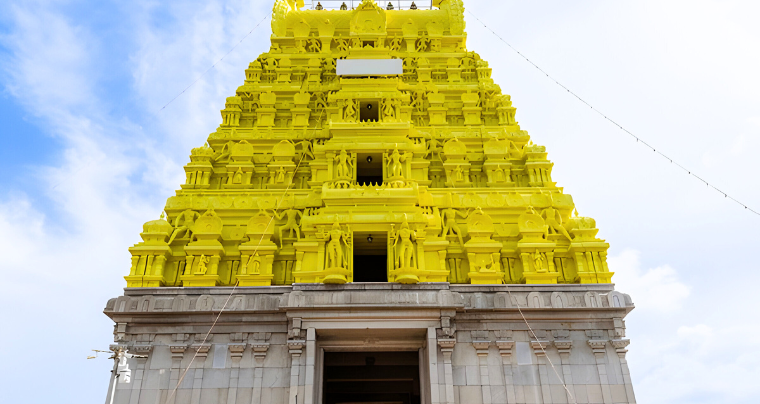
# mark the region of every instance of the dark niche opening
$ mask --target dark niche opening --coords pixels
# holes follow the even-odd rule
[[[379,122],[379,103],[376,101],[360,101],[360,122]]]
[[[388,282],[387,267],[387,233],[383,232],[372,233],[362,232],[363,233],[356,232],[354,238],[353,282]]]
[[[360,185],[381,185],[383,181],[382,153],[357,153],[357,183]]]
[[[415,351],[409,352],[324,352],[324,395],[323,404],[371,403],[380,404],[420,404],[419,354]]]

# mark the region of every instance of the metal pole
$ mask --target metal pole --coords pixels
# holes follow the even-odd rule
[[[113,377],[112,380],[112,385],[110,393],[108,399],[108,404],[113,404],[114,400],[116,386],[118,382],[119,375],[118,370],[118,365],[120,361],[121,352],[122,352],[120,347],[119,350],[115,352],[113,357],[114,359],[114,366],[112,372]]]

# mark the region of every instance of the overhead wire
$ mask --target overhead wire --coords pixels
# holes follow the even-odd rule
[[[254,31],[267,19],[270,17],[267,15],[236,44],[224,55],[207,69],[199,76],[189,85],[183,90],[162,107],[158,112],[162,111],[169,105],[183,94],[194,85],[211,70],[219,63],[222,61],[231,53]]]
[[[632,137],[637,141],[661,156],[684,171],[687,175],[691,176],[702,182],[709,188],[713,189],[724,196],[724,198],[730,199],[754,214],[760,216],[760,212],[756,211],[737,199],[723,191],[694,173],[693,171],[683,166],[648,143],[641,138],[630,131],[582,98],[566,86],[550,75],[525,55],[515,48],[475,15],[471,10],[467,12],[495,36],[521,57],[552,81],[585,105],[589,106],[592,110],[609,122]]]
[[[239,277],[235,283],[230,293],[200,345],[201,346],[206,343],[209,336],[215,327],[219,319],[226,308],[237,287],[239,286]],[[307,153],[303,150],[290,182],[283,192],[274,210],[275,214],[282,204],[288,191],[289,191],[294,182],[294,178],[303,160]],[[173,398],[197,356],[200,349],[196,349],[194,354],[189,363],[178,380],[177,384],[173,389],[166,401],[168,403]],[[312,138],[313,139],[316,132],[322,121],[324,111],[323,107],[316,122]],[[264,238],[265,234],[262,235],[251,255],[252,256],[256,254]],[[265,229],[269,229],[274,219],[275,215],[272,215]]]

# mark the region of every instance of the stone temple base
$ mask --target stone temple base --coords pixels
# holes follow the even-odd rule
[[[373,366],[377,377],[398,380],[400,376],[375,371],[401,351],[405,358],[418,358],[419,375],[396,384],[413,383],[408,398],[391,401],[367,399],[361,402],[494,404],[503,403],[636,403],[626,360],[625,317],[634,307],[630,297],[614,290],[613,285],[455,285],[435,283],[413,285],[354,283],[342,285],[298,284],[292,286],[237,288],[230,298],[231,288],[129,288],[124,295],[109,301],[104,312],[116,323],[114,350],[125,346],[129,353],[147,358],[130,358],[120,364],[113,404],[213,403],[243,404],[305,404],[349,402],[326,395],[342,382],[326,373],[325,358],[337,352],[379,352],[360,366]],[[205,342],[204,338],[227,300],[227,306]],[[534,337],[520,314],[518,306],[534,331]]]

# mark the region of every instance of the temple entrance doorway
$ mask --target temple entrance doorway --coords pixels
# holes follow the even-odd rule
[[[417,351],[401,352],[324,352],[323,390],[323,404],[420,404],[420,382],[419,355]]]
[[[372,233],[364,232],[355,232],[354,239],[353,282],[388,282],[387,233],[383,232]]]

